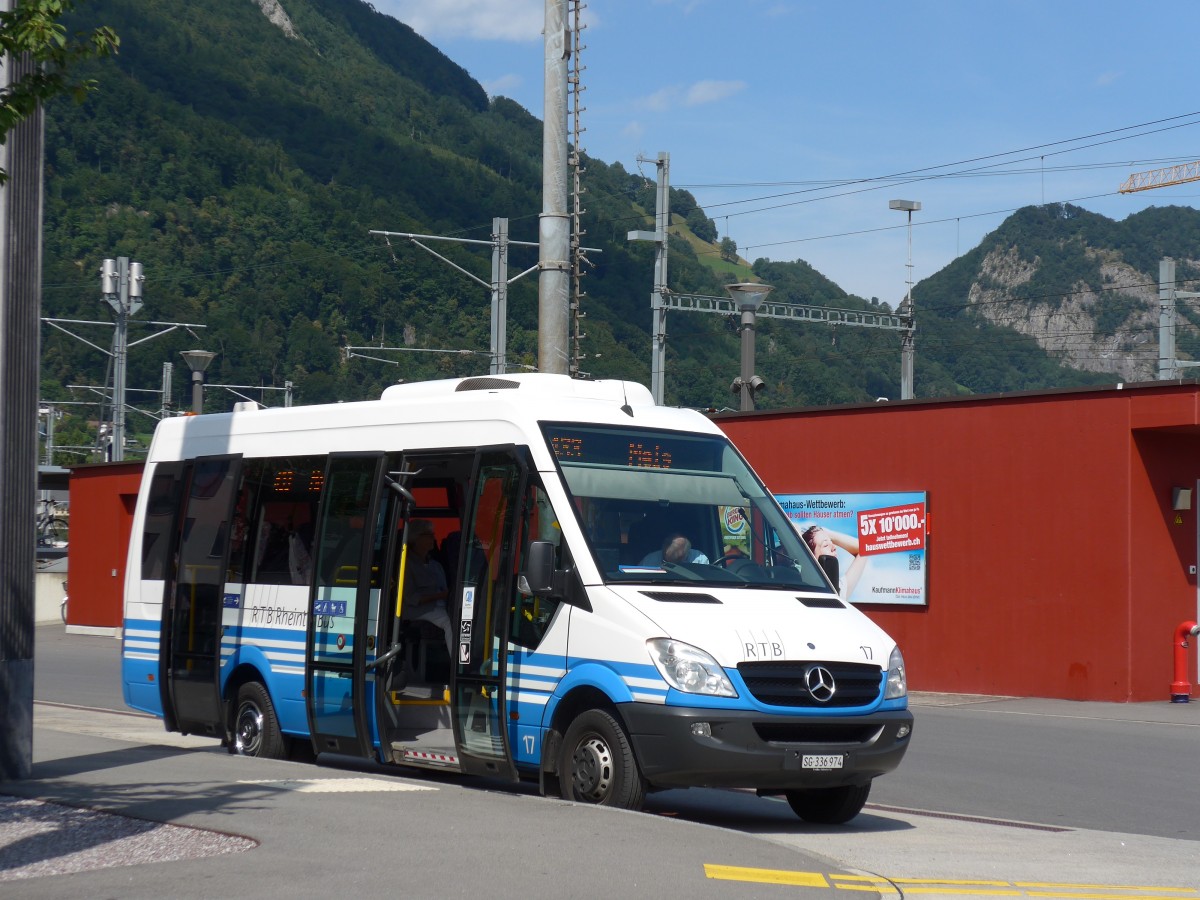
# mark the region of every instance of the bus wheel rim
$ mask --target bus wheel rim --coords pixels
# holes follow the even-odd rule
[[[263,731],[263,714],[254,704],[244,704],[239,710],[235,732],[235,748],[239,754],[251,755],[257,750],[261,743]]]
[[[577,794],[580,798],[594,802],[602,802],[612,790],[614,768],[612,752],[607,743],[598,737],[593,735],[580,742],[577,746],[573,755],[572,776]]]

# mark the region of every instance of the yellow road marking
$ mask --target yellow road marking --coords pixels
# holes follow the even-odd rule
[[[856,890],[860,887],[866,888],[870,887],[874,887],[878,884],[888,884],[888,879],[877,875],[830,875],[829,880],[834,882],[851,881],[858,881],[863,882],[862,887],[857,884],[834,884],[834,888],[841,888],[845,890]]]
[[[1161,894],[1179,893],[1184,894],[1196,894],[1196,888],[1160,888],[1152,887],[1147,884],[1054,884],[1042,881],[1014,881],[1012,886],[1020,888],[1051,888],[1062,889],[1073,888],[1081,890],[1153,890],[1154,893]]]
[[[960,897],[964,896],[995,897],[1018,897],[1027,896],[1018,890],[998,889],[988,889],[980,888],[972,889],[965,886],[919,887],[906,886],[903,896],[926,895],[950,895]]]
[[[705,864],[705,876],[711,879],[829,888],[847,891],[876,891],[903,884],[905,896],[920,894],[931,895],[935,894],[980,897],[1020,897],[1062,900],[1200,900],[1200,889],[1185,887],[1075,883],[1026,882],[905,878],[767,869]]]
[[[891,887],[885,882],[881,882],[876,885],[863,884],[859,885],[845,884],[835,886],[841,890],[879,893],[883,891],[888,891]]]
[[[881,876],[864,876],[831,874],[829,877],[834,880],[863,880],[878,883],[913,884],[995,887],[1011,887],[1017,886],[1007,881],[985,880],[958,880],[936,879],[898,878],[885,878]]]
[[[764,869],[705,864],[705,874],[710,879],[767,883],[826,888],[831,887],[822,873]]]

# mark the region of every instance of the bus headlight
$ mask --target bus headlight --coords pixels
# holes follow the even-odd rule
[[[665,680],[673,687],[681,692],[726,697],[736,697],[737,693],[723,670],[710,654],[691,645],[665,638],[656,638],[647,641],[647,646],[654,663]]]
[[[907,686],[904,659],[898,646],[890,654],[884,700],[906,697],[907,693]]]

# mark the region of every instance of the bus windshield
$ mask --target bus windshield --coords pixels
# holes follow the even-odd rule
[[[574,509],[602,576],[609,582],[665,583],[836,592],[825,572],[779,507],[728,440],[723,436],[569,424],[544,424],[543,430],[573,501]]]

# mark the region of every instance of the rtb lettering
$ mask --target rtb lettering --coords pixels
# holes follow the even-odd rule
[[[783,649],[781,643],[769,642],[746,642],[744,646],[745,650],[745,656],[747,659],[758,658],[765,658],[769,657],[778,658],[783,656]]]

